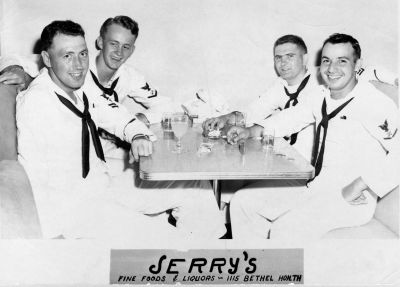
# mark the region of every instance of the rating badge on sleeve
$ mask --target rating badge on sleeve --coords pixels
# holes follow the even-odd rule
[[[387,119],[386,119],[382,125],[379,125],[379,128],[383,130],[384,134],[384,137],[383,137],[385,140],[390,139],[392,139],[395,135],[397,133],[397,129],[393,131],[390,130],[389,125]]]

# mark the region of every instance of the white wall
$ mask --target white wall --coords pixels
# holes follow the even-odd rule
[[[134,0],[99,0],[95,1],[73,0],[1,0],[3,8],[2,26],[0,28],[0,51],[3,55],[12,53],[29,54],[45,25],[56,19],[70,19],[82,24],[87,33],[87,40],[93,46],[100,25],[107,17],[122,14],[130,16],[137,20],[140,26],[140,33],[132,60],[135,64],[160,91],[179,100],[191,97],[198,88],[208,88],[225,95],[230,95],[232,100],[231,106],[239,107],[265,89],[274,77],[272,57],[272,44],[279,36],[289,33],[297,34],[303,37],[309,48],[312,65],[314,64],[316,52],[326,37],[335,32],[344,32],[352,35],[360,41],[364,60],[367,65],[377,65],[382,66],[392,72],[397,73],[398,53],[398,16],[397,0],[241,0]]]

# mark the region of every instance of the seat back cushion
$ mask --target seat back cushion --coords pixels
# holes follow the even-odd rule
[[[371,83],[379,90],[393,100],[396,104],[398,107],[399,101],[399,96],[398,94],[399,90],[397,86],[390,84],[382,82],[380,82],[375,80],[371,80],[370,83]]]
[[[375,218],[391,229],[394,232],[399,236],[399,188],[397,187],[396,189],[388,194],[383,198],[379,200],[377,208],[375,214]],[[379,90],[393,100],[398,107],[399,101],[399,90],[397,86],[374,80],[369,81]]]
[[[392,231],[398,235],[399,235],[399,186],[392,191],[388,194],[379,200],[375,213],[374,217]]]
[[[4,160],[0,162],[0,238],[4,239],[25,238],[41,238],[41,231],[36,207],[30,183],[26,173],[21,164],[14,160]]]
[[[17,144],[16,129],[15,110],[16,88],[15,86],[0,84],[0,103],[1,101],[0,110],[0,161],[6,159],[13,160],[17,159]]]

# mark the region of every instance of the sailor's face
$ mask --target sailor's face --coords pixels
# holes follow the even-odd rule
[[[274,52],[274,59],[275,67],[279,76],[285,80],[290,84],[298,78],[303,76],[302,74],[305,70],[305,54],[303,50],[298,45],[291,43],[285,43],[275,47]]]
[[[98,42],[104,62],[108,68],[112,70],[116,70],[131,56],[134,51],[135,47],[136,36],[133,35],[130,30],[116,24],[113,24],[108,27],[104,37],[100,37]]]
[[[353,48],[350,43],[337,43],[339,44],[326,43],[322,50],[320,72],[324,81],[331,91],[337,92],[350,90],[356,85],[356,73],[360,66],[360,60],[356,58]]]
[[[47,51],[43,51],[42,54],[45,64],[49,69],[49,74],[53,81],[67,93],[79,89],[84,83],[85,77],[88,70],[89,62],[88,55],[88,51],[85,40],[82,36],[74,36],[61,34],[57,34],[53,39],[52,45]]]

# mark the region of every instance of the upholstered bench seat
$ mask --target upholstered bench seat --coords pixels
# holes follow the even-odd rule
[[[8,86],[0,84],[0,128],[0,230],[0,238],[36,238],[41,236],[40,226],[38,220],[37,211],[29,181],[23,168],[17,161],[17,151],[15,113],[15,105],[16,91],[15,87]],[[330,232],[324,237],[329,238],[367,238],[371,239],[394,238],[399,238],[399,188],[397,188],[379,201],[374,217],[368,224],[358,227],[337,229]],[[383,86],[375,81],[375,86],[397,102],[397,87],[391,85],[383,84]],[[232,195],[233,189],[229,192],[230,187],[226,188],[222,196],[222,200],[228,194]]]
[[[398,238],[398,235],[389,229],[381,222],[374,217],[369,223],[358,227],[342,228],[333,230],[324,236],[324,238],[337,239],[394,239]]]
[[[341,228],[330,231],[324,238],[359,239],[384,239],[399,238],[399,188],[397,188],[378,201],[377,207],[373,219],[368,223],[359,227],[345,228]]]

